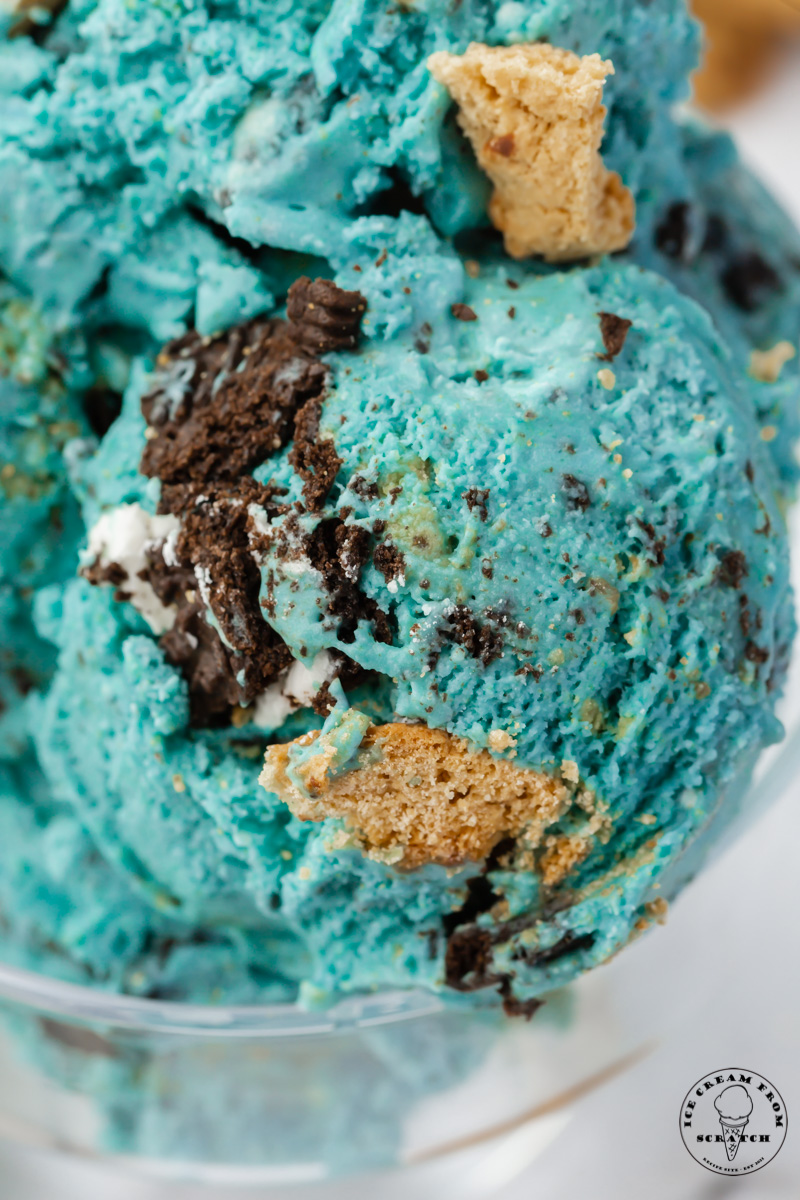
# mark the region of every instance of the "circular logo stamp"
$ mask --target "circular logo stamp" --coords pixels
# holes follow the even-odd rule
[[[756,1072],[739,1068],[727,1068],[705,1075],[689,1090],[683,1102],[680,1118],[680,1132],[687,1150],[698,1163],[717,1174],[732,1176],[750,1174],[767,1165],[777,1154],[785,1139],[787,1127],[786,1107],[780,1094],[771,1082]]]

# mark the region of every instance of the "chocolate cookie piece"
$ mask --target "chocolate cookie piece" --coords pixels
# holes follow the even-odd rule
[[[281,449],[293,436],[295,415],[309,398],[323,396],[328,370],[292,338],[284,321],[256,319],[209,340],[193,332],[166,347],[160,356],[152,388],[142,399],[142,410],[151,430],[141,461],[141,473],[167,484],[239,479]]]
[[[308,511],[320,510],[341,464],[332,440],[319,438],[320,416],[330,368],[317,357],[322,351],[355,347],[366,302],[359,293],[343,291],[330,280],[302,278],[289,289],[288,320],[257,317],[210,338],[191,332],[165,346],[141,408],[149,427],[140,465],[141,473],[162,483],[159,513],[179,520],[175,536],[141,547],[145,567],[137,574],[164,606],[161,645],[169,661],[179,667],[188,681],[192,720],[197,725],[226,724],[236,709],[249,706],[295,662],[289,649],[269,623],[260,596],[259,540],[264,536],[254,515],[266,513],[268,521],[285,511],[282,489],[255,481],[251,472],[295,439],[289,459],[304,482],[303,492]],[[330,599],[345,624],[368,616],[380,625],[380,613],[355,586],[370,535],[337,522],[331,566],[335,566]],[[83,572],[91,582],[114,584],[122,600],[127,575],[106,562]],[[391,636],[376,626],[376,635]]]
[[[306,277],[301,277],[292,284],[287,297],[287,314],[290,324],[290,334],[297,344],[316,354],[339,350],[353,349],[357,346],[362,318],[368,304],[360,292],[343,290],[329,280],[317,278],[313,281]]]

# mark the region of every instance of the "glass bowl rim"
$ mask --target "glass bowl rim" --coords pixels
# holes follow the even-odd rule
[[[330,1035],[434,1015],[453,1008],[436,994],[419,990],[392,990],[354,994],[321,1009],[306,1008],[295,1002],[260,1005],[220,1005],[159,1000],[133,996],[63,980],[0,962],[0,1000],[51,1018],[78,1024],[95,1024],[145,1033],[217,1038],[269,1038]]]

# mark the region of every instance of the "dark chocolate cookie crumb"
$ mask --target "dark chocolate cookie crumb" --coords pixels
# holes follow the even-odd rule
[[[632,321],[609,312],[602,311],[598,313],[602,338],[606,353],[598,353],[597,357],[603,361],[610,362],[619,355],[624,346],[628,332],[632,325]]]
[[[373,557],[374,566],[381,572],[387,582],[404,579],[405,574],[405,560],[403,554],[396,546],[389,542],[383,542],[376,548]]]
[[[9,40],[24,36],[28,37],[37,44],[42,45],[52,30],[57,18],[66,7],[69,0],[18,0],[15,9],[16,21],[8,28],[7,36]],[[42,10],[49,14],[50,19],[45,21],[37,21],[29,14],[33,10]]]
[[[564,496],[567,509],[574,511],[584,511],[590,507],[591,501],[588,489],[584,483],[572,474],[561,474],[561,491]]]
[[[501,977],[487,973],[492,961],[492,938],[489,931],[473,925],[463,929],[458,929],[449,937],[445,954],[445,980],[447,985],[459,991],[467,992],[481,989],[499,982]]]
[[[466,502],[470,513],[477,508],[480,517],[483,522],[486,522],[488,518],[488,510],[487,503],[490,492],[489,488],[483,489],[475,487],[471,487],[462,493],[462,497]]]
[[[573,931],[569,930],[553,945],[544,949],[527,951],[520,953],[519,957],[523,958],[529,966],[540,967],[550,964],[569,954],[589,949],[593,946],[595,939],[595,934],[590,932],[585,934],[576,935]]]
[[[316,396],[306,402],[296,414],[294,440],[289,460],[297,473],[303,480],[303,496],[310,511],[315,512],[320,510],[331,489],[342,463],[336,451],[334,442],[327,438],[320,439],[319,430],[322,407],[322,397]]]
[[[716,580],[720,585],[731,588],[738,589],[743,581],[748,575],[747,561],[743,552],[734,550],[723,554],[716,572]]]
[[[543,1006],[544,1001],[536,998],[521,1000],[514,995],[510,980],[506,977],[501,984],[498,990],[502,998],[504,1014],[512,1018],[521,1017],[529,1021],[537,1010]]]
[[[102,566],[99,559],[93,563],[80,569],[80,575],[94,586],[110,585],[115,588],[115,600],[127,600],[130,594],[122,591],[123,586],[128,579],[128,573],[119,563],[112,562]]]
[[[379,493],[377,485],[374,481],[367,481],[362,475],[357,475],[352,477],[347,486],[352,491],[363,500],[373,500],[378,498]]]
[[[773,267],[757,252],[751,251],[738,256],[726,267],[721,276],[721,282],[731,302],[745,312],[754,313],[775,294],[783,289],[782,281]]]
[[[493,152],[505,157],[509,157],[514,154],[515,144],[514,134],[512,133],[495,136],[489,143],[489,147]]]
[[[745,658],[749,661],[760,665],[768,661],[769,657],[769,652],[765,649],[758,646],[753,641],[748,641],[745,648]]]
[[[122,403],[122,398],[121,394],[107,387],[96,386],[89,389],[84,396],[83,405],[87,419],[92,430],[98,438],[102,438],[120,414]]]
[[[503,639],[501,634],[487,625],[480,626],[470,609],[465,605],[456,605],[446,618],[446,626],[440,630],[441,636],[463,646],[472,657],[479,659],[486,667],[503,655]]]
[[[313,281],[304,276],[295,281],[289,289],[287,300],[287,313],[290,335],[298,344],[317,354],[340,350],[354,349],[358,343],[362,318],[367,307],[366,299],[360,292],[343,290],[329,280],[318,278]]]
[[[668,209],[663,219],[655,230],[655,243],[658,250],[667,257],[674,259],[684,259],[690,240],[690,205],[683,200],[672,204]]]
[[[320,522],[306,540],[306,554],[312,566],[320,572],[329,595],[327,614],[337,619],[337,636],[346,644],[353,643],[358,623],[363,620],[371,623],[375,640],[387,644],[392,644],[394,631],[390,617],[357,586],[362,566],[368,558],[369,532],[356,526],[347,526],[338,518],[327,518]]]
[[[175,549],[178,566],[166,564],[160,545],[149,552],[147,568],[142,573],[164,605],[177,607],[175,623],[159,642],[168,660],[180,669],[188,682],[192,723],[201,726],[228,724],[234,708],[248,705],[293,662],[292,653],[264,618],[259,598],[261,577],[250,547],[251,520],[248,509],[252,503],[273,512],[274,490],[259,484],[248,475],[235,484],[204,485],[201,495],[196,486],[166,488],[161,505],[182,518]],[[224,635],[225,642],[206,617],[209,608]]]
[[[647,560],[650,566],[662,566],[665,560],[666,539],[657,537],[655,528],[652,523],[643,521],[637,517],[636,522],[644,536],[643,541],[647,551]]]

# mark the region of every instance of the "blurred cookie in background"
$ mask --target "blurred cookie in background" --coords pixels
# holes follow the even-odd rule
[[[694,13],[704,23],[706,47],[702,65],[693,77],[694,99],[700,107],[712,112],[719,112],[754,92],[767,78],[783,43],[792,37],[800,37],[800,0],[690,0]]]

